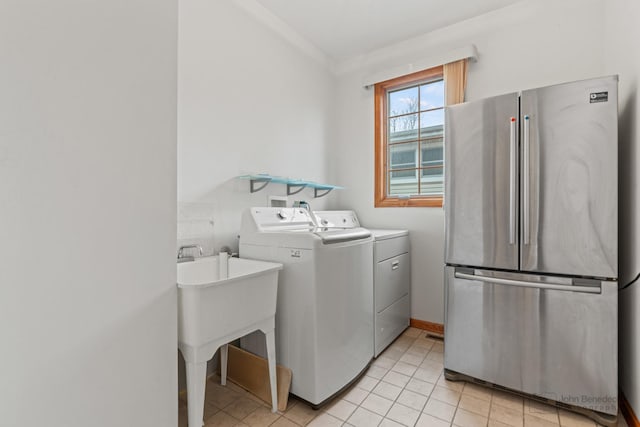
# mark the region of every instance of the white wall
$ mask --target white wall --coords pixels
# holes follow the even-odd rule
[[[640,111],[637,106],[640,95],[640,58],[637,43],[640,38],[640,3],[635,0],[615,0],[607,2],[605,45],[605,66],[608,73],[619,74],[619,133],[620,155],[620,184],[619,188],[620,208],[620,243],[619,247],[621,284],[625,284],[632,280],[640,271],[640,255],[639,251],[640,237],[639,219],[640,205],[640,182],[637,170],[640,160],[638,125],[640,121]],[[621,390],[634,409],[636,415],[640,415],[640,284],[637,283],[619,293],[619,348],[620,352],[619,381]]]
[[[445,51],[473,43],[478,47],[479,61],[469,66],[467,99],[471,100],[518,90],[601,75],[604,69],[602,61],[603,8],[601,0],[544,0],[520,3],[398,44],[340,64],[336,68],[342,73],[338,80],[338,95],[334,103],[337,109],[337,137],[333,142],[333,151],[329,161],[334,167],[329,179],[348,186],[332,203],[333,208],[351,208],[356,210],[365,226],[407,228],[411,231],[412,255],[412,318],[443,323],[443,293],[444,214],[441,208],[374,208],[373,130],[373,91],[363,89],[361,84],[365,77],[375,72],[402,65]]]
[[[107,1],[35,0],[4,2],[0,16],[0,222],[0,370],[0,423],[4,426],[176,426],[177,416],[175,248],[177,2],[173,0]]]
[[[327,179],[326,151],[331,129],[334,83],[331,75],[320,62],[305,54],[232,1],[185,0],[180,2],[179,69],[179,121],[178,156],[179,244],[193,240],[203,244],[206,252],[216,252],[225,244],[237,251],[241,211],[249,206],[266,206],[268,195],[286,195],[286,186],[272,183],[260,192],[249,194],[249,181],[233,179],[239,175],[250,173],[264,173],[323,182]],[[315,200],[310,189],[289,198],[309,201],[313,209],[321,209],[334,194]]]

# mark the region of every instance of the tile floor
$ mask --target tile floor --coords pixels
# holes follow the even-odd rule
[[[396,426],[435,427],[474,427],[478,426],[501,427],[505,426],[528,427],[565,426],[569,427],[596,426],[590,419],[570,412],[498,391],[493,391],[473,384],[447,381],[443,376],[443,342],[426,337],[425,332],[418,329],[410,328],[376,359],[363,377],[348,390],[320,410],[314,411],[308,405],[292,396],[286,412],[274,414],[270,412],[270,406],[230,382],[227,387],[219,386],[219,378],[214,378],[207,382],[205,410],[205,426],[271,426],[275,427],[318,426],[392,427]],[[179,427],[187,427],[186,397],[181,397],[179,404]],[[628,427],[621,414],[618,425]]]

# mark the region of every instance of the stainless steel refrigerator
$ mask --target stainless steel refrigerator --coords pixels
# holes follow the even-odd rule
[[[445,277],[446,291],[444,368],[448,379],[467,379],[535,396],[583,412],[604,424],[612,424],[617,413],[617,346],[618,210],[617,75],[513,93],[447,107],[445,119],[445,210],[446,220]]]

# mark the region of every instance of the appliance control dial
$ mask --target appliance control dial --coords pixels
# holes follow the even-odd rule
[[[280,219],[285,220],[283,219],[287,219],[287,215],[286,212],[282,211],[278,211],[277,215]]]
[[[321,222],[322,225],[326,225],[328,224],[328,220],[326,219],[322,219]]]

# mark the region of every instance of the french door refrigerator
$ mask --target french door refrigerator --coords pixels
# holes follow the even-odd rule
[[[584,413],[606,425],[615,422],[617,411],[617,279],[618,275],[617,130],[617,75],[518,92],[447,107],[445,121],[445,213],[446,219],[445,276],[446,288],[444,365],[446,378],[471,380],[530,395]]]

